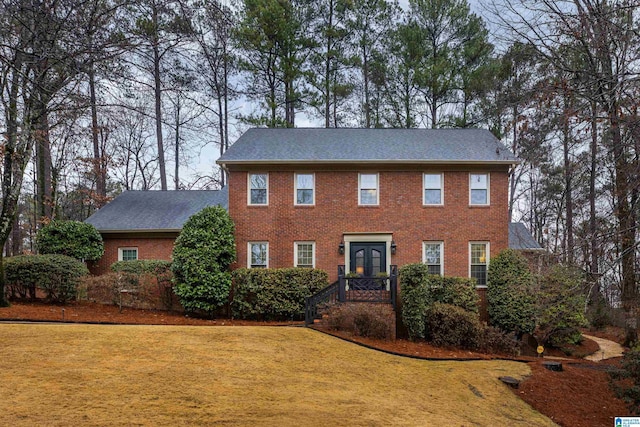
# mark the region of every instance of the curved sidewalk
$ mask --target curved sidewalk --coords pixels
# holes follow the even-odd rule
[[[599,345],[600,349],[593,354],[584,358],[587,360],[596,362],[602,360],[616,357],[620,357],[623,355],[624,349],[621,345],[613,341],[605,339],[583,334],[584,337],[590,339],[594,341]]]

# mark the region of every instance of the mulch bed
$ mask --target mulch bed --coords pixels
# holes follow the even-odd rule
[[[590,427],[611,426],[615,416],[630,416],[629,412],[623,401],[616,398],[609,384],[609,375],[604,365],[615,369],[619,364],[619,360],[609,360],[593,363],[579,359],[563,360],[563,372],[552,372],[542,366],[543,359],[520,357],[516,359],[528,363],[533,373],[512,392],[563,427]],[[206,326],[237,326],[252,325],[256,326],[301,325],[301,322],[260,322],[223,319],[210,320],[188,317],[183,314],[163,311],[124,309],[120,313],[118,307],[86,302],[76,302],[63,306],[38,303],[14,303],[10,308],[0,308],[0,320],[69,322],[107,324],[183,325]],[[341,338],[348,339],[393,353],[422,358],[456,360],[509,358],[502,355],[495,355],[434,347],[427,343],[413,342],[405,340],[383,341],[350,336],[341,334]],[[593,341],[585,340],[583,345],[571,349],[573,354],[588,354],[594,350]],[[609,338],[618,337],[619,331],[611,329],[601,333]],[[601,336],[598,332],[584,331],[589,334]],[[557,356],[566,356],[560,351]],[[556,353],[547,351],[547,355]]]

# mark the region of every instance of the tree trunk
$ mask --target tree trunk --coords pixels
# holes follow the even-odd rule
[[[564,171],[565,189],[566,220],[565,229],[566,238],[565,253],[566,260],[570,266],[574,263],[574,247],[573,224],[573,197],[572,184],[573,170],[572,163],[570,159],[570,134],[569,123],[571,111],[571,101],[566,86],[563,89],[564,106],[562,119],[563,121],[562,135]]]
[[[106,163],[100,146],[99,135],[100,131],[97,114],[97,101],[94,62],[90,60],[88,73],[89,81],[92,127],[93,161],[93,165],[96,184],[96,196],[94,201],[99,209],[106,203]]]
[[[152,17],[154,26],[153,43],[154,88],[155,104],[156,138],[157,139],[158,157],[161,185],[161,190],[167,190],[167,179],[165,165],[165,160],[162,128],[161,79],[160,64],[159,41],[159,36],[157,32],[158,20],[158,12],[157,7],[154,3]]]
[[[35,95],[38,97],[34,120],[35,126],[36,157],[37,181],[37,203],[38,223],[52,218],[53,207],[52,192],[51,169],[52,164],[50,146],[50,140],[48,119],[47,106],[46,100],[42,99],[43,93]]]

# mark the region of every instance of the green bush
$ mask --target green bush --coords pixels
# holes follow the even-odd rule
[[[101,235],[93,225],[77,221],[63,221],[55,220],[46,225],[38,231],[36,238],[37,245],[39,253],[44,254],[56,254],[69,256],[84,261],[94,261],[100,259],[104,253],[104,247]]]
[[[449,277],[444,277],[436,275],[427,276],[427,290],[430,303],[440,303],[453,305],[471,312],[477,313],[480,299],[476,287],[476,280],[471,278]]]
[[[174,291],[186,311],[211,315],[228,301],[231,284],[231,276],[228,270],[229,266],[235,259],[234,225],[226,210],[220,207],[208,207],[188,219],[176,241],[173,252],[173,262],[171,268],[174,275],[175,284]]]
[[[353,303],[351,304],[342,304],[331,307],[328,312],[328,325],[329,329],[349,332],[357,336],[368,337],[378,339],[389,340],[393,338],[393,320],[390,316],[390,310],[383,304],[375,304]]]
[[[623,399],[627,403],[629,410],[635,414],[640,414],[640,346],[636,346],[624,353],[622,361],[622,369],[617,371],[612,371],[611,376],[614,381],[613,387],[618,397]]]
[[[483,327],[480,322],[477,314],[449,304],[435,303],[426,310],[425,323],[425,334],[427,339],[437,346],[453,346],[468,349],[475,349],[479,348],[481,342],[483,331]]]
[[[519,336],[525,333],[532,333],[536,324],[535,316],[536,306],[533,291],[533,279],[528,267],[526,259],[516,251],[507,249],[491,259],[488,272],[488,287],[487,291],[488,311],[491,324],[506,332],[514,332]]]
[[[420,339],[424,338],[425,324],[425,313],[430,302],[428,293],[429,273],[427,265],[420,263],[408,264],[400,268],[400,276],[401,290],[400,295],[402,303],[402,320],[407,329],[410,340]]]
[[[88,274],[86,266],[81,262],[74,258],[62,255],[26,255],[7,258],[4,265],[7,283],[11,289],[22,289],[20,294],[25,296],[29,294],[33,299],[36,295],[36,288],[44,291],[48,300],[52,302],[66,302],[75,298],[78,285],[81,277]]]
[[[173,309],[173,275],[171,271],[171,262],[164,260],[136,260],[132,261],[120,261],[116,262],[111,265],[111,270],[119,274],[120,279],[113,288],[114,295],[117,297],[115,301],[122,307],[122,290],[133,290],[138,296],[129,304],[143,303],[152,304],[153,294],[149,286],[150,282],[155,282],[156,292],[162,304],[162,308],[169,310]]]
[[[543,343],[548,346],[559,347],[565,344],[578,344],[582,338],[579,328],[587,326],[587,320],[584,313],[585,299],[582,293],[584,277],[578,269],[556,265],[546,275],[539,277],[539,287],[537,295],[538,309],[538,332]]]
[[[303,268],[262,269],[248,269],[244,268],[235,270],[232,274],[233,278],[233,286],[231,304],[232,315],[237,318],[266,320],[302,318],[304,315],[305,299],[328,285],[328,274],[322,270]]]

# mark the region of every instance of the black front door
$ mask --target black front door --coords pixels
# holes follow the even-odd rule
[[[350,243],[350,272],[355,273],[362,277],[374,277],[379,273],[386,272],[386,244],[383,242],[368,242],[364,243]]]

